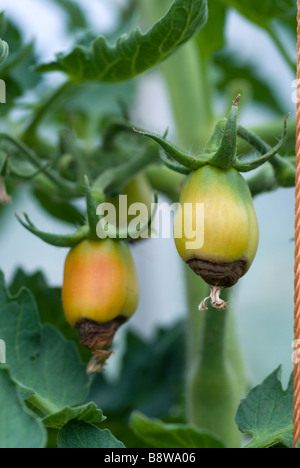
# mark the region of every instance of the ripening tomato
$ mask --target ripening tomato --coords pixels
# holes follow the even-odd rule
[[[197,170],[188,177],[183,187],[180,199],[180,203],[182,210],[178,210],[174,224],[174,231],[175,243],[179,254],[186,263],[211,286],[226,287],[232,286],[248,271],[255,257],[258,245],[258,225],[248,184],[238,171],[232,168],[225,170],[207,165]],[[196,218],[196,203],[203,204],[204,213],[203,222],[200,227],[204,231],[200,241],[197,245],[196,229],[198,220]],[[195,229],[195,237],[192,245],[192,239],[186,235],[186,223],[190,224],[190,233]],[[175,237],[179,231],[183,235]]]
[[[107,238],[108,239],[96,241],[86,239],[70,250],[65,263],[64,278],[62,294],[64,311],[67,320],[73,327],[83,320],[88,320],[99,323],[106,323],[121,315],[126,320],[133,315],[138,305],[139,293],[138,282],[134,262],[127,244]]]

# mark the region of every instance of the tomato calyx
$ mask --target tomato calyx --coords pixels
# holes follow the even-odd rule
[[[289,115],[284,119],[284,126],[282,135],[277,144],[272,148],[267,145],[245,128],[238,126],[239,103],[241,96],[238,95],[232,106],[227,119],[223,119],[217,122],[215,129],[203,153],[195,155],[187,153],[171,144],[166,139],[166,133],[162,137],[156,134],[143,130],[132,129],[137,133],[153,140],[160,145],[160,149],[159,156],[164,165],[175,171],[186,175],[208,164],[209,165],[225,170],[230,168],[234,168],[240,172],[248,172],[259,167],[276,156],[281,160],[285,159],[277,154],[285,144],[287,135],[287,119]],[[239,137],[246,141],[260,152],[260,156],[255,156],[250,160],[245,160],[237,155],[237,138]],[[287,170],[287,163],[291,172],[294,169],[291,163],[284,162],[285,174]]]
[[[85,239],[96,240],[110,238],[118,240],[129,241],[139,236],[143,233],[151,228],[152,222],[156,212],[158,197],[156,193],[154,195],[154,208],[150,213],[148,220],[140,224],[137,233],[135,225],[134,227],[127,226],[119,228],[111,224],[106,225],[101,222],[101,218],[98,214],[97,201],[99,205],[106,200],[103,194],[101,199],[96,200],[93,196],[91,187],[87,175],[83,178],[85,183],[84,187],[86,203],[87,223],[82,226],[75,232],[67,235],[50,233],[39,230],[31,221],[27,213],[23,212],[23,217],[16,213],[15,216],[22,226],[30,232],[45,242],[53,246],[66,248],[67,247],[71,248]]]

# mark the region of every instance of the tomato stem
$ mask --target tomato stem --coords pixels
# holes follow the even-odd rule
[[[42,104],[35,112],[32,119],[28,125],[23,135],[22,140],[26,142],[31,143],[35,137],[38,128],[42,121],[48,113],[52,110],[54,106],[57,106],[60,100],[73,90],[76,85],[78,88],[78,84],[72,83],[74,82],[66,81],[51,94]]]
[[[20,151],[23,156],[35,167],[41,172],[43,172],[48,179],[51,180],[60,191],[66,193],[70,196],[76,197],[81,195],[77,186],[73,184],[68,184],[65,180],[61,179],[59,175],[53,172],[47,168],[43,164],[40,159],[35,152],[22,142],[9,135],[4,133],[0,133],[0,140],[9,142],[11,144]]]
[[[51,402],[40,396],[36,394],[34,394],[27,400],[40,411],[44,414],[44,417],[57,413],[59,410],[59,408]]]
[[[97,191],[101,194],[106,194],[115,189],[116,193],[120,193],[121,189],[138,173],[143,170],[151,164],[157,162],[157,159],[151,149],[147,149],[140,156],[132,158],[116,167],[113,167],[108,169],[102,173],[100,175],[94,182],[91,189]]]
[[[41,231],[37,229],[31,221],[26,213],[23,213],[24,221],[17,213],[15,215],[17,219],[23,227],[43,241],[51,245],[58,247],[70,248],[74,246],[81,241],[86,238],[89,232],[89,227],[85,226],[81,227],[78,231],[72,234],[62,235],[58,235]]]
[[[91,189],[88,178],[85,174],[84,178],[85,186],[86,208],[87,206],[87,215],[89,227],[89,238],[94,240],[98,240],[97,231],[97,227],[99,220],[97,214],[97,207],[96,202],[93,198],[91,193]]]
[[[204,429],[208,429],[220,437],[228,448],[240,448],[241,436],[235,423],[235,416],[240,400],[244,395],[245,380],[241,353],[237,339],[231,309],[220,311],[209,307],[207,311],[199,312],[197,308],[200,297],[206,295],[208,287],[204,282],[191,271],[187,271],[187,282],[189,302],[189,310],[187,336],[187,352],[186,406],[188,422]],[[224,299],[229,300],[230,289],[224,289]]]
[[[275,32],[271,25],[266,29],[281,55],[292,72],[295,73],[297,68],[296,65],[295,61],[290,57],[286,49],[280,39],[277,31]]]
[[[272,150],[269,145],[254,133],[248,130],[241,126],[238,126],[238,136],[246,141],[255,149],[264,156],[263,162],[268,159],[274,170],[276,179],[279,185],[285,187],[293,187],[295,184],[295,168],[293,164],[286,158],[281,157],[277,152],[279,151],[285,141],[286,135],[286,124],[287,117],[284,122],[284,130],[282,138],[280,142]]]

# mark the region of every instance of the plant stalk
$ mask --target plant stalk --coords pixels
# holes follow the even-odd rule
[[[75,197],[82,195],[74,184],[70,184],[66,181],[60,178],[60,176],[47,168],[33,150],[32,150],[26,145],[22,142],[9,135],[4,133],[0,133],[0,141],[6,141],[11,144],[20,151],[23,156],[46,177],[62,192],[67,193],[70,197],[74,196]]]
[[[39,126],[45,117],[53,108],[53,107],[58,106],[59,101],[66,96],[66,94],[72,91],[77,85],[69,81],[66,81],[52,93],[40,107],[36,111],[31,121],[28,125],[23,135],[22,140],[29,144],[33,141],[36,135]]]
[[[188,290],[189,306],[187,340],[186,404],[187,421],[203,429],[208,429],[221,439],[228,448],[239,448],[241,444],[241,435],[234,421],[240,400],[244,396],[245,386],[245,381],[242,358],[236,336],[233,317],[230,311],[219,311],[210,307],[207,312],[199,312],[197,307],[201,299],[207,295],[208,289],[206,284],[191,271],[187,270],[186,274]],[[224,290],[222,296],[226,301],[229,297],[229,290]]]
[[[272,26],[267,27],[267,31],[269,34],[272,40],[276,46],[282,57],[293,73],[293,74],[296,73],[296,63],[289,55],[285,47],[281,41],[278,35],[278,32],[273,30]]]
[[[211,97],[212,93],[208,75],[209,75],[209,64],[208,60],[202,61],[195,41],[189,41],[183,48],[161,65],[162,70],[167,86],[175,119],[178,142],[181,146],[189,148],[192,153],[197,154],[202,152],[207,143],[208,139],[213,131],[215,123],[215,118],[212,107]]]
[[[31,396],[28,400],[28,401],[41,411],[44,415],[44,416],[48,416],[52,414],[54,414],[59,411],[59,407],[58,409],[54,404],[47,400],[36,394]]]
[[[210,308],[206,314],[198,311],[199,302],[207,295],[207,285],[186,266],[186,289],[188,300],[187,333],[186,403],[187,421],[195,424],[202,429],[208,429],[221,438],[228,447],[240,447],[241,437],[235,422],[235,415],[241,398],[244,394],[244,374],[240,351],[236,340],[233,319],[230,312],[217,312]],[[216,122],[213,111],[212,89],[210,81],[211,71],[209,60],[203,60],[194,41],[191,40],[173,56],[169,58],[160,66],[165,78],[171,101],[178,133],[178,143],[195,154],[202,151],[213,131]],[[156,20],[164,13],[166,2],[159,0],[143,0],[142,4],[144,8],[144,18],[148,21]],[[154,187],[163,192],[172,197],[177,197],[177,191],[170,189],[170,185],[157,176],[152,179],[154,184],[159,181]]]

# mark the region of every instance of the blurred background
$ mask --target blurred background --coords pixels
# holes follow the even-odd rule
[[[283,367],[283,376],[286,381],[292,369],[293,311],[294,189],[280,189],[259,196],[254,200],[260,228],[260,243],[256,258],[249,272],[235,287],[234,307],[239,336],[249,378],[253,384],[259,383],[281,363]],[[138,311],[127,326],[136,330],[147,338],[151,336],[158,325],[168,325],[185,316],[185,291],[182,264],[176,253],[172,239],[150,239],[132,247],[141,287],[141,298]],[[58,233],[70,231],[70,225],[50,217],[35,201],[26,188],[22,188],[11,206],[6,206],[0,233],[0,266],[9,282],[17,268],[22,267],[28,274],[43,269],[50,285],[61,286],[66,250],[49,246],[36,238],[20,227],[13,215],[15,211],[29,213],[32,220],[46,231]],[[283,109],[295,115],[295,105],[292,100],[294,74],[288,67],[266,32],[251,23],[234,10],[230,10],[226,25],[226,41],[228,50],[235,53],[243,64],[253,64],[257,74],[272,87]],[[40,62],[51,61],[57,52],[68,51],[74,42],[74,37],[66,32],[66,18],[55,1],[13,0],[2,0],[1,8],[18,26],[23,33],[26,42],[35,41],[36,51]],[[132,122],[161,134],[168,126],[170,140],[177,135],[167,86],[158,66],[154,71],[144,73],[137,78],[131,113]],[[78,0],[77,2],[87,14],[92,34],[110,34],[118,24],[121,6],[126,4],[126,0]],[[257,127],[272,115],[272,111],[251,102],[241,117],[243,125]],[[45,78],[53,88],[62,80],[60,74],[50,74]],[[282,39],[293,57],[293,44],[288,35],[282,30]],[[22,100],[30,100],[35,91],[33,87]],[[123,331],[117,339],[121,347]],[[168,201],[162,195],[159,201]]]

